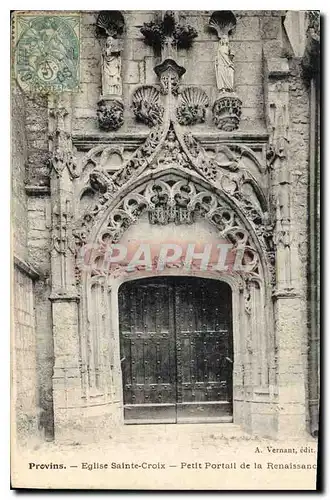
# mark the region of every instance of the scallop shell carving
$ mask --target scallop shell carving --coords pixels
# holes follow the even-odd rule
[[[191,125],[205,122],[206,113],[206,109],[209,105],[209,101],[207,96],[205,92],[201,89],[197,87],[187,87],[180,95],[180,103],[177,109],[177,116],[178,120],[181,125]]]
[[[230,34],[234,29],[236,25],[236,17],[232,11],[215,11],[211,16],[209,22],[209,26],[216,31],[219,38],[221,38],[226,34]]]
[[[132,97],[132,108],[135,115],[137,121],[141,122],[151,127],[161,123],[163,117],[164,109],[160,102],[160,93],[155,87],[151,86],[143,86],[136,89]]]

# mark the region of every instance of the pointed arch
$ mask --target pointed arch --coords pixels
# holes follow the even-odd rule
[[[125,186],[104,204],[104,208],[97,213],[90,226],[86,222],[84,239],[85,243],[97,243],[101,245],[105,242],[119,242],[124,233],[131,225],[136,224],[141,216],[147,212],[151,223],[166,224],[171,221],[180,224],[193,224],[199,216],[204,218],[218,230],[219,237],[226,239],[235,245],[244,244],[252,263],[258,261],[254,268],[258,268],[258,274],[268,283],[270,279],[266,243],[261,233],[255,225],[246,215],[236,200],[223,190],[214,186],[194,172],[188,173],[179,167],[171,167],[165,171],[147,172],[139,178],[134,180]]]
[[[202,228],[201,221],[205,220],[218,231],[220,241],[225,239],[235,243],[244,242],[251,256],[251,272],[220,272],[210,269],[198,271],[192,268],[187,271],[183,267],[167,268],[160,272],[166,275],[208,277],[212,279],[227,282],[232,290],[233,322],[233,335],[235,350],[233,373],[233,390],[234,422],[245,425],[245,414],[251,412],[249,402],[241,399],[246,387],[267,388],[273,384],[272,365],[275,344],[273,330],[271,288],[269,284],[271,279],[266,245],[263,239],[262,222],[259,227],[246,214],[236,198],[192,169],[188,171],[183,165],[173,163],[162,169],[147,169],[138,177],[133,178],[114,193],[107,192],[99,196],[100,204],[90,222],[85,221],[85,242],[93,244],[120,242],[126,231],[135,224],[141,223],[141,219],[147,215],[149,219],[150,231],[147,238],[153,238],[155,234],[153,224],[164,224],[175,223],[181,226],[185,239],[189,232],[185,226],[189,224]],[[149,271],[145,269],[132,273],[119,270],[118,274],[101,267],[101,272],[95,275],[92,268],[81,275],[81,343],[83,347],[83,363],[89,376],[85,381],[87,405],[92,405],[99,401],[105,401],[113,406],[114,418],[123,421],[123,406],[118,307],[118,289],[123,282],[144,277],[151,277],[157,274],[156,270]]]

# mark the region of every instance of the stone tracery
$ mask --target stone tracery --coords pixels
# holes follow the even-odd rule
[[[249,262],[250,270],[257,277],[261,269],[258,255],[262,252],[267,267],[271,270],[272,264],[269,259],[270,244],[268,240],[269,234],[265,235],[263,231],[258,229],[262,226],[260,220],[256,221],[249,219],[255,223],[254,228],[246,226],[242,219],[228,201],[208,189],[201,186],[197,183],[173,174],[169,174],[156,180],[151,180],[130,191],[122,200],[117,202],[103,220],[101,231],[98,236],[98,245],[102,248],[104,244],[115,243],[119,242],[124,233],[131,225],[136,223],[143,214],[147,214],[150,224],[166,225],[172,222],[176,224],[192,224],[200,219],[204,218],[217,228],[219,237],[232,243],[235,248],[244,247],[245,261]],[[78,246],[86,241],[89,226],[93,219],[86,214],[83,225],[76,233]],[[251,232],[255,231],[255,236],[258,240],[259,249],[256,245],[256,240],[251,237]]]
[[[258,200],[256,193],[253,187],[253,180],[246,172],[228,173],[227,174],[213,167],[218,176],[217,182],[213,185],[221,190],[225,195],[229,197],[232,201],[256,227],[262,227],[266,216],[264,215],[262,206]],[[95,217],[101,212],[104,213],[107,208],[118,192],[118,187],[116,184],[117,175],[120,175],[121,171],[111,176],[103,170],[99,168],[95,168],[90,175],[90,183],[95,190],[99,192],[98,201],[86,213],[76,226],[76,235],[79,240],[83,241],[93,225]],[[169,137],[164,147],[154,159],[154,166],[151,166],[151,171],[156,167],[157,171],[166,172],[166,169],[173,168],[177,170],[180,166],[184,168],[183,173],[193,169],[193,167],[189,162],[188,155],[180,148],[180,144],[172,128],[168,133]],[[125,220],[130,220],[132,214],[129,210],[128,216],[125,216]],[[185,214],[189,219],[191,215]],[[145,204],[148,205],[148,199]]]

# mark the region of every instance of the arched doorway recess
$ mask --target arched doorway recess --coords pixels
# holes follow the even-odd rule
[[[130,424],[163,423],[232,422],[233,418],[232,406],[233,394],[232,374],[233,370],[233,350],[231,290],[227,283],[217,280],[195,277],[164,276],[124,282],[120,287],[118,295],[120,350],[123,384],[124,423]]]
[[[106,209],[98,214],[98,223],[94,224],[89,234],[89,241],[98,245],[114,242],[125,245],[142,240],[157,243],[179,234],[182,241],[191,241],[198,236],[204,243],[221,241],[230,242],[236,245],[244,243],[249,257],[248,271],[222,272],[198,269],[185,270],[181,265],[159,272],[154,270],[122,271],[116,276],[98,268],[96,255],[96,267],[82,273],[81,310],[81,346],[82,388],[84,401],[91,408],[101,404],[103,414],[111,417],[112,425],[128,423],[126,406],[133,401],[126,398],[123,382],[123,359],[127,354],[121,353],[120,288],[130,281],[168,276],[184,279],[193,278],[209,279],[220,286],[224,281],[231,290],[233,357],[228,356],[232,361],[232,396],[227,398],[227,413],[219,411],[219,401],[213,399],[214,414],[206,418],[232,421],[250,431],[255,422],[265,421],[265,425],[271,427],[274,414],[275,357],[269,263],[263,241],[243,214],[223,192],[213,188],[204,181],[185,177],[180,172],[164,173],[158,172],[152,178],[148,175],[114,198]],[[175,418],[171,416],[172,421],[177,419],[178,401],[172,401],[175,408]],[[181,418],[198,420],[191,414]],[[179,372],[176,365],[174,371]]]

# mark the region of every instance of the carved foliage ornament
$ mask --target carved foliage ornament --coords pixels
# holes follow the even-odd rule
[[[114,189],[111,179],[107,173],[101,168],[96,167],[93,170],[90,174],[89,178],[90,180],[90,184],[93,190],[96,191],[101,192],[99,193],[104,194],[108,192],[112,192]]]
[[[236,94],[225,93],[217,99],[214,104],[212,110],[213,116],[213,120],[216,126],[220,129],[226,131],[232,131],[238,129],[242,111],[242,101],[238,98]]]
[[[245,312],[249,315],[251,315],[251,283],[249,279],[246,279],[245,281],[244,294],[244,304]]]
[[[51,146],[52,151],[49,155],[49,161],[50,169],[55,172],[57,177],[60,178],[64,170],[68,169],[71,178],[79,177],[77,170],[77,165],[76,158],[73,151],[71,139],[71,135],[63,130],[57,129],[54,134],[50,134]]]
[[[74,241],[71,232],[71,226],[72,212],[69,200],[65,200],[63,208],[60,203],[54,206],[52,212],[52,247],[56,252],[60,254],[66,255],[69,250],[73,255],[74,251]]]
[[[282,102],[271,102],[269,106],[270,143],[267,155],[268,162],[270,166],[278,157],[281,160],[286,158],[287,156],[289,140],[289,125],[290,121],[289,114],[288,103],[283,104]]]
[[[209,180],[215,182],[217,178],[217,167],[213,160],[207,156],[205,150],[197,140],[191,134],[187,132],[183,137],[184,142],[190,153],[192,157],[195,161],[195,165],[198,167],[198,171],[205,177]]]
[[[57,147],[51,156],[50,160],[51,168],[55,171],[58,178],[61,177],[63,170],[67,168],[72,179],[73,178],[78,177],[76,159],[71,149],[63,147]]]
[[[112,130],[118,130],[122,126],[124,119],[124,106],[121,100],[117,99],[101,99],[98,104],[97,114],[100,128],[107,131]]]
[[[50,153],[48,158],[51,171],[55,172],[57,177],[60,178],[64,170],[68,169],[71,178],[78,177],[76,159],[73,152],[69,108],[59,102],[58,104],[49,108],[49,143]]]
[[[120,171],[117,172],[113,177],[113,181],[117,188],[117,189],[125,184],[134,176],[135,177],[140,173],[151,163],[160,144],[162,142],[162,138],[165,137],[166,131],[162,126],[156,126],[151,131],[146,140],[137,150]]]
[[[153,47],[157,50],[161,49],[166,43],[170,43],[180,49],[186,49],[190,47],[193,41],[198,35],[197,31],[189,25],[176,23],[174,12],[168,11],[161,20],[152,21],[144,24],[140,31],[143,34],[145,43]]]

